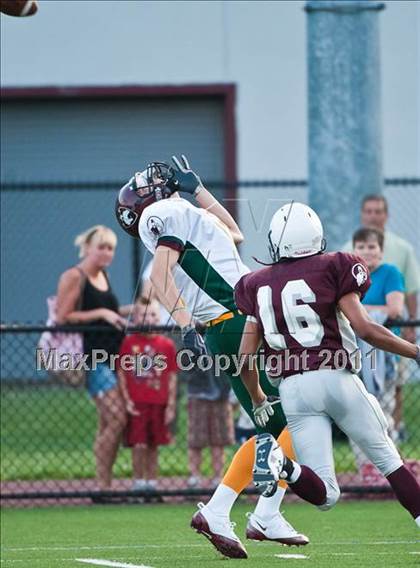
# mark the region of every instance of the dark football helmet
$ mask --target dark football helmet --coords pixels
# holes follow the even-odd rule
[[[139,238],[138,226],[141,214],[146,207],[155,202],[170,197],[177,189],[175,184],[170,185],[173,177],[173,168],[162,162],[151,162],[143,172],[137,172],[121,189],[116,200],[116,215],[118,222],[125,232],[134,237]]]

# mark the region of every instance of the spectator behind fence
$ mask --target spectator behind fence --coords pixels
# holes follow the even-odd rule
[[[371,284],[362,302],[374,320],[382,324],[388,319],[396,319],[402,316],[404,305],[404,288],[402,275],[396,266],[382,261],[384,236],[382,232],[376,229],[361,228],[353,234],[353,252],[362,258],[366,263],[370,271]],[[396,356],[382,351],[375,350],[375,356],[372,355],[372,348],[365,342],[358,339],[358,343],[362,354],[362,378],[367,390],[377,398],[388,422],[388,432],[395,441],[396,435],[394,427],[393,413],[395,408],[396,376]],[[358,465],[364,479],[371,483],[383,479],[379,472],[352,443]],[[399,329],[393,331],[399,333]]]
[[[390,319],[397,319],[402,317],[404,306],[404,282],[403,277],[399,269],[394,264],[383,262],[383,255],[384,237],[383,233],[379,230],[371,228],[361,228],[356,231],[353,236],[353,252],[362,258],[366,263],[369,269],[372,283],[362,301],[362,303],[368,311],[381,311]]]
[[[111,265],[114,256],[117,239],[115,233],[105,226],[97,225],[77,236],[74,243],[80,250],[79,256],[81,260],[78,265],[66,270],[60,277],[57,295],[57,322],[61,324],[68,323],[78,323],[90,326],[99,325],[109,327],[109,331],[101,333],[85,331],[83,335],[84,353],[89,355],[88,362],[92,364],[92,351],[101,349],[106,351],[108,355],[118,354],[123,335],[122,331],[128,322],[121,315],[128,312],[130,306],[119,307],[118,300],[113,292],[105,269]],[[124,403],[120,392],[116,375],[110,368],[108,362],[98,364],[87,372],[87,388],[96,405],[98,417],[98,427],[94,447],[98,488],[105,491],[111,488],[113,465],[116,459],[121,436],[126,420]]]
[[[420,290],[420,270],[414,249],[409,242],[385,228],[388,220],[388,204],[386,198],[379,194],[366,195],[361,204],[361,225],[366,228],[376,228],[384,233],[383,262],[395,265],[400,271],[404,277],[405,295],[405,302],[409,320],[416,320],[418,316],[417,296]],[[394,414],[394,420],[397,431],[404,437],[402,387],[408,378],[409,370],[409,361],[402,358],[398,366],[398,377],[396,391],[396,406]],[[403,327],[402,334],[405,340],[416,343],[415,327]],[[352,251],[352,241],[347,241],[342,250]]]
[[[230,385],[228,378],[222,373],[219,377],[215,375],[212,369],[205,371],[195,368],[189,373],[187,386],[188,406],[188,440],[190,476],[188,480],[188,486],[193,487],[200,485],[201,475],[202,452],[205,447],[210,447],[213,472],[212,485],[216,486],[222,478],[224,466],[224,447],[234,443],[234,428],[232,408],[229,398]]]
[[[128,415],[128,421],[124,437],[126,446],[132,448],[132,460],[134,477],[133,490],[155,489],[157,484],[158,470],[158,446],[169,444],[171,438],[168,426],[175,419],[177,370],[176,361],[176,350],[174,342],[165,336],[152,333],[136,333],[126,337],[121,346],[118,367],[118,376]],[[134,324],[140,326],[159,325],[159,304],[156,300],[148,301],[140,299],[134,309]]]

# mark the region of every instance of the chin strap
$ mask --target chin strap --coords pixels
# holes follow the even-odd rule
[[[258,263],[264,266],[272,266],[279,263],[281,261],[271,262],[273,263],[268,263],[261,261],[254,256],[252,258]]]

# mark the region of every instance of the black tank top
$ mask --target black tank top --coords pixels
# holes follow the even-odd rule
[[[85,324],[93,326],[96,325],[109,327],[109,331],[105,332],[84,332],[84,353],[89,355],[89,362],[91,358],[91,353],[93,349],[103,349],[109,354],[118,354],[121,342],[124,336],[124,334],[108,323],[103,320],[95,320]],[[108,289],[104,291],[97,289],[86,277],[84,288],[82,294],[81,311],[87,311],[102,308],[106,308],[118,313],[119,304],[117,299],[111,288],[107,274],[103,271],[108,284]]]

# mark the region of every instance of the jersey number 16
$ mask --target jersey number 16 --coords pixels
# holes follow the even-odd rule
[[[303,279],[289,281],[284,287],[281,292],[282,310],[289,334],[304,347],[314,347],[320,345],[325,333],[319,316],[308,304],[316,301],[316,297],[313,291]],[[268,284],[258,289],[257,298],[260,316],[264,329],[264,336],[268,344],[273,349],[278,350],[287,349],[285,338],[279,331],[276,322],[272,299],[272,288]],[[297,305],[298,300],[306,303]]]

